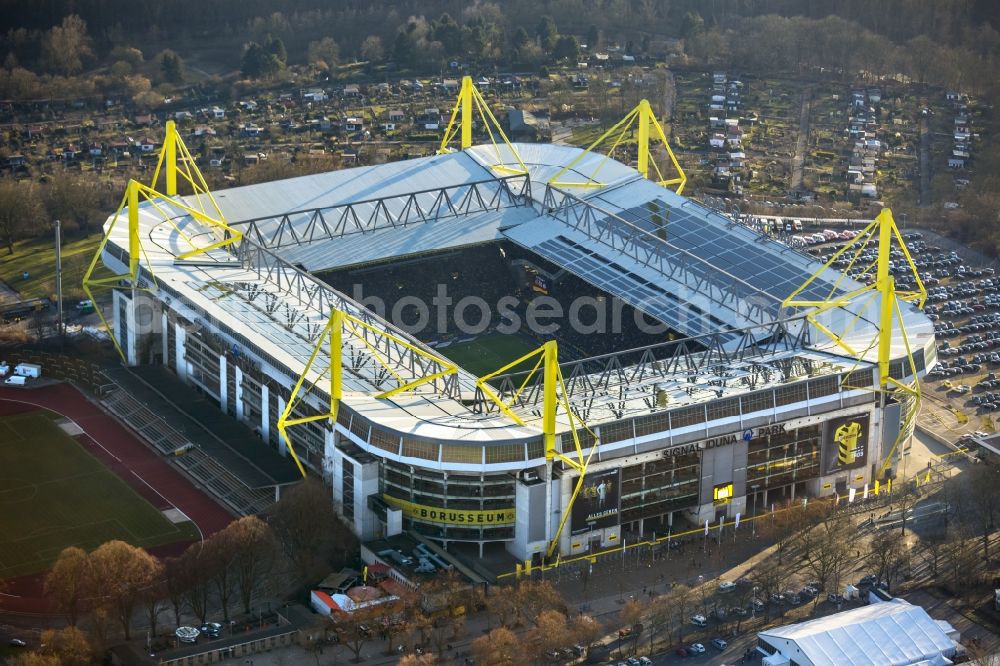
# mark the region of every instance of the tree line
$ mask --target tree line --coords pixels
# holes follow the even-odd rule
[[[181,553],[159,558],[143,549],[118,540],[107,542],[89,552],[76,546],[64,549],[44,578],[44,596],[65,619],[69,629],[64,638],[74,651],[82,650],[76,637],[83,636],[87,655],[99,655],[110,643],[118,629],[127,641],[140,617],[154,639],[163,625],[177,627],[193,616],[201,624],[213,618],[227,624],[233,613],[249,614],[262,597],[284,597],[287,591],[325,575],[328,571],[357,561],[357,539],[336,515],[322,483],[311,478],[287,490],[265,517],[249,516],[234,520],[224,529],[199,542],[192,543]],[[54,643],[43,639],[50,652]]]

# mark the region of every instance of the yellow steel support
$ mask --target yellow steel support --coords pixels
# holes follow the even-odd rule
[[[367,348],[371,356],[400,381],[400,386],[376,396],[381,399],[388,398],[457,371],[456,365],[438,356],[431,354],[399,337],[377,328],[352,315],[333,308],[330,318],[320,334],[310,356],[289,396],[284,410],[276,424],[280,434],[302,475],[307,475],[296,452],[287,428],[306,423],[326,420],[332,425],[336,420],[343,391],[342,352],[345,332],[352,335]],[[441,366],[442,370],[406,383],[392,367],[388,360],[365,339],[360,329],[366,329],[384,337]],[[292,417],[293,412],[324,377],[328,379],[329,410],[323,413],[300,417]],[[327,368],[306,386],[307,378],[322,351],[328,360]]]
[[[145,185],[135,180],[129,180],[124,197],[84,275],[82,287],[88,298],[95,302],[93,288],[112,289],[127,281],[132,288],[139,288],[138,278],[141,255],[145,256],[140,235],[139,220],[140,204],[145,203],[190,246],[190,250],[181,253],[176,258],[182,260],[233,244],[242,238],[241,232],[228,226],[192,156],[185,145],[173,121],[168,121],[159,160],[150,185]],[[99,280],[93,278],[99,259],[107,244],[113,231],[126,210],[125,217],[128,227],[128,272]],[[196,244],[177,224],[178,211],[209,227],[216,234],[216,241],[204,245]],[[177,196],[178,175],[188,183],[195,197],[195,202],[190,206]],[[97,305],[96,310],[123,362],[126,358],[113,329],[103,315],[102,308]],[[165,194],[155,190],[161,170],[164,174]],[[147,273],[156,281],[147,260]]]
[[[828,262],[808,279],[783,302],[784,308],[805,308],[807,321],[860,362],[877,343],[877,364],[879,376],[876,388],[884,397],[888,392],[898,391],[913,398],[915,407],[906,414],[899,436],[888,453],[879,471],[880,477],[888,467],[902,438],[910,429],[919,407],[921,397],[916,366],[905,328],[899,301],[911,302],[922,309],[928,294],[889,209],[883,209],[877,217],[859,234],[831,257]],[[846,294],[835,294],[846,274],[851,270],[864,249],[870,243],[877,243],[878,253],[875,263],[875,280],[871,285],[854,290]],[[858,351],[846,344],[843,339],[870,305],[877,297],[879,305],[879,327],[877,339],[866,349]],[[826,300],[809,300],[796,298],[810,285],[835,264],[843,256],[850,257],[848,264],[837,277]],[[890,377],[893,331],[895,325],[899,327],[911,375],[915,378],[912,386]],[[916,285],[916,291],[896,291],[894,278],[889,269],[893,239],[899,244]],[[858,312],[847,322],[844,331],[836,332],[821,323],[817,317],[824,312],[852,303],[859,304]],[[845,388],[861,388],[844,385]]]
[[[562,373],[558,361],[557,341],[550,340],[537,349],[478,379],[477,386],[485,396],[495,403],[502,412],[520,425],[526,424],[511,408],[541,367],[542,372],[543,394],[542,433],[547,463],[557,460],[579,473],[574,489],[555,534],[549,544],[546,556],[551,557],[558,545],[559,538],[570,515],[574,503],[582,487],[590,460],[598,448],[600,443],[595,434],[574,413],[569,402]],[[534,359],[535,363],[508,403],[503,402],[486,382],[492,378]],[[556,418],[560,404],[565,411],[569,425],[569,432],[574,445],[575,458],[565,455],[556,445]],[[577,423],[579,419],[580,425],[595,439],[589,453],[585,454],[580,444]]]
[[[177,133],[174,121],[167,121],[166,126],[166,133],[162,149],[161,158],[165,163],[166,167],[166,195],[172,197],[177,195],[177,171],[176,164],[177,142]],[[152,185],[155,187],[155,177]]]
[[[454,139],[457,132],[461,128],[460,141],[461,151],[472,147],[472,132],[474,119],[477,114],[488,134],[497,161],[489,166],[496,171],[509,174],[528,175],[528,170],[514,145],[510,142],[486,101],[475,87],[470,76],[465,76],[462,80],[461,88],[437,152],[443,154],[450,152],[449,145]],[[510,152],[510,156],[506,158],[501,152],[497,140],[497,135]],[[517,162],[518,168],[507,165],[510,157]]]
[[[557,344],[556,340],[548,340],[543,346],[544,369],[543,380],[543,440],[545,448],[546,459],[550,461],[556,456],[555,433],[557,402],[556,387],[559,375]]]
[[[472,143],[473,107],[473,95],[474,87],[471,77],[465,76],[462,80],[462,87],[459,98],[459,102],[461,105],[461,149],[465,150],[471,147]]]
[[[686,176],[671,148],[661,125],[657,120],[648,101],[643,98],[624,118],[609,129],[548,181],[552,186],[597,188],[605,186],[603,182],[597,180],[599,173],[619,145],[626,141],[629,131],[637,124],[637,137],[638,151],[637,170],[646,178],[650,178],[650,166],[654,168],[657,183],[665,187],[675,185],[677,194],[682,193],[686,183]],[[585,176],[585,181],[561,181],[562,178],[584,160],[586,156],[605,143],[611,136],[616,138],[606,153],[605,157],[590,174]],[[664,178],[659,166],[651,159],[650,148],[650,138],[659,139],[666,151],[676,176],[669,178]]]

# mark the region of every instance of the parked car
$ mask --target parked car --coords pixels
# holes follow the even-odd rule
[[[706,627],[708,623],[704,615],[697,614],[690,617],[691,624],[700,627]]]
[[[712,646],[721,651],[727,649],[728,643],[724,640],[720,638],[716,638],[711,641]]]
[[[200,626],[200,632],[211,638],[216,638],[220,636],[222,631],[223,626],[219,623],[215,622],[207,622]]]
[[[704,645],[700,643],[693,643],[688,647],[688,651],[694,654],[701,654],[706,652],[706,649]]]
[[[719,586],[719,591],[723,593],[734,591],[737,588],[736,583],[729,581],[722,581]]]

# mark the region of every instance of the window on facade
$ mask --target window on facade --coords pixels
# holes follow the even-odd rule
[[[696,406],[679,409],[671,413],[671,428],[677,428],[705,422],[705,405]]]
[[[667,412],[662,412],[638,418],[635,419],[635,431],[637,437],[647,435],[666,432],[669,428],[669,417]]]
[[[783,406],[805,401],[807,397],[806,382],[799,382],[794,384],[785,386],[778,387],[775,391],[775,401],[777,406]]]
[[[372,428],[370,443],[374,446],[383,450],[396,454],[398,454],[399,448],[399,436],[389,432],[376,428]]]
[[[633,421],[627,420],[600,426],[600,435],[601,441],[605,444],[625,440],[633,437]]]
[[[808,387],[810,397],[815,398],[832,395],[838,392],[839,388],[838,378],[835,376],[830,376],[817,379],[811,380]]]
[[[494,463],[511,462],[524,460],[524,448],[522,444],[492,444],[484,447],[486,463]]]
[[[725,418],[739,416],[739,398],[731,398],[711,402],[707,404],[708,421]]]
[[[442,444],[442,461],[447,462],[477,464],[482,464],[482,447],[478,445],[464,445]]]
[[[746,395],[741,398],[741,403],[742,411],[744,415],[774,408],[773,398],[773,394],[771,390],[766,390]]]
[[[430,460],[438,460],[438,444],[432,442],[415,440],[404,438],[402,448],[403,456],[420,458]]]

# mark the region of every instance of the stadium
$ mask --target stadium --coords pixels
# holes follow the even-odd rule
[[[495,142],[486,117],[476,131],[490,140],[474,146],[470,118],[460,97],[462,150],[209,193],[181,141],[168,134],[161,157],[167,194],[149,187],[132,182],[120,209],[107,220],[100,258],[116,277],[89,283],[114,289],[109,330],[127,364],[163,366],[261,437],[243,447],[271,447],[330,484],[336,508],[366,541],[412,530],[442,545],[533,562],[620,547],[628,535],[662,535],[755,513],[796,499],[865,493],[892,478],[896,444],[911,428],[916,402],[909,388],[935,361],[933,325],[909,299],[894,300],[890,279],[875,292],[806,255],[645,177],[650,122],[640,118],[639,168],[574,146]],[[191,184],[192,194],[177,196],[177,179]]]

